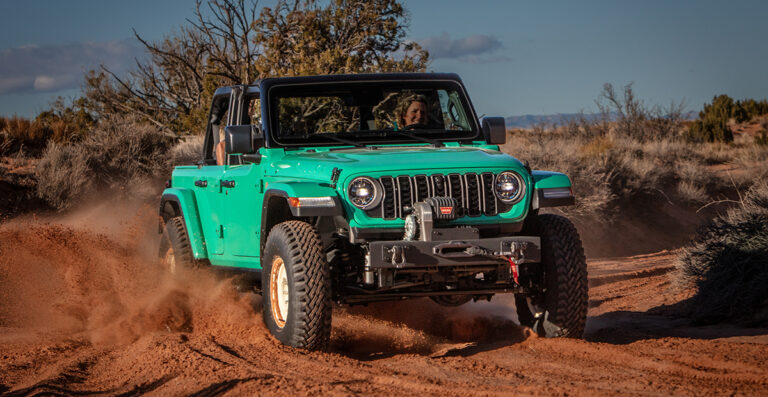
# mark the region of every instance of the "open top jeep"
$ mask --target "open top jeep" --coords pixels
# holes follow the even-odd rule
[[[453,306],[503,293],[514,293],[520,322],[544,336],[580,337],[585,325],[587,306],[587,272],[581,241],[572,223],[562,216],[538,213],[540,208],[574,204],[570,179],[562,173],[535,171],[498,149],[507,137],[502,117],[477,118],[460,77],[454,74],[419,73],[321,76],[264,79],[257,84],[219,88],[214,94],[201,160],[197,165],[176,167],[160,204],[163,237],[159,254],[171,272],[202,266],[244,274],[263,293],[264,321],[278,341],[311,350],[328,347],[333,300],[344,305],[427,296],[441,305]]]

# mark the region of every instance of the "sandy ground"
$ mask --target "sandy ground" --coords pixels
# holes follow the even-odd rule
[[[260,298],[256,294],[237,292],[230,283],[202,273],[187,281],[168,280],[152,259],[156,249],[141,242],[157,238],[149,231],[156,227],[152,207],[138,209],[110,208],[111,217],[98,212],[55,221],[39,219],[16,220],[0,225],[0,395],[60,394],[155,395],[253,395],[257,393],[284,395],[424,394],[435,395],[768,395],[768,330],[726,326],[695,327],[675,315],[675,304],[687,298],[687,292],[674,289],[669,281],[675,252],[589,261],[590,283],[590,315],[584,340],[538,338],[518,325],[510,297],[496,297],[492,302],[472,303],[448,310],[425,299],[335,310],[330,353],[299,351],[273,341],[261,320]]]

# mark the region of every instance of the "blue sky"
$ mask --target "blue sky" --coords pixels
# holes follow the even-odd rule
[[[688,110],[698,110],[715,95],[724,93],[736,98],[768,98],[768,54],[766,50],[768,1],[716,1],[696,0],[640,1],[438,1],[404,1],[411,15],[409,38],[422,44],[432,52],[431,71],[460,73],[480,114],[507,116],[511,115],[568,113],[595,110],[594,101],[606,81],[618,86],[633,82],[637,95],[647,103],[663,105],[686,99]],[[189,0],[65,0],[0,0],[0,115],[34,116],[57,96],[77,96],[84,72],[103,63],[122,73],[130,69],[142,50],[132,39],[132,28],[151,41],[160,39],[191,18],[195,1]]]

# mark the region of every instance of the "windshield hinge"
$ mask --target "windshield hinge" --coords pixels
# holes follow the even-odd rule
[[[330,187],[335,189],[340,175],[341,170],[339,168],[335,167],[334,167],[332,171],[331,179],[330,183]]]

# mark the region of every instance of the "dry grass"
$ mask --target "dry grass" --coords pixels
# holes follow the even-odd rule
[[[39,196],[58,209],[66,209],[91,194],[104,191],[121,192],[130,196],[150,196],[155,189],[146,182],[146,178],[166,176],[170,172],[171,162],[168,155],[176,139],[131,117],[114,117],[101,120],[85,139],[75,144],[61,144],[53,142],[46,148],[37,166],[36,177],[38,182],[37,191]]]
[[[202,159],[202,151],[204,136],[199,135],[197,136],[188,136],[181,138],[171,151],[170,155],[173,166],[180,165],[188,165],[195,164]]]
[[[737,141],[732,144],[694,143],[675,138],[642,141],[617,132],[614,126],[593,121],[592,126],[552,128],[537,127],[532,131],[515,131],[502,149],[521,160],[530,162],[531,168],[563,172],[571,176],[578,199],[576,206],[561,209],[568,214],[590,218],[608,220],[639,198],[677,203],[682,206],[701,205],[732,192],[737,188],[747,188],[755,181],[768,176],[768,148],[748,141]],[[723,172],[717,167],[724,167],[735,172]],[[596,135],[589,135],[584,131],[596,131]]]
[[[45,148],[48,142],[65,143],[81,139],[84,133],[82,127],[70,121],[62,119],[42,120],[31,120],[13,115],[12,117],[0,117],[0,155],[22,152],[26,155],[39,156]]]

